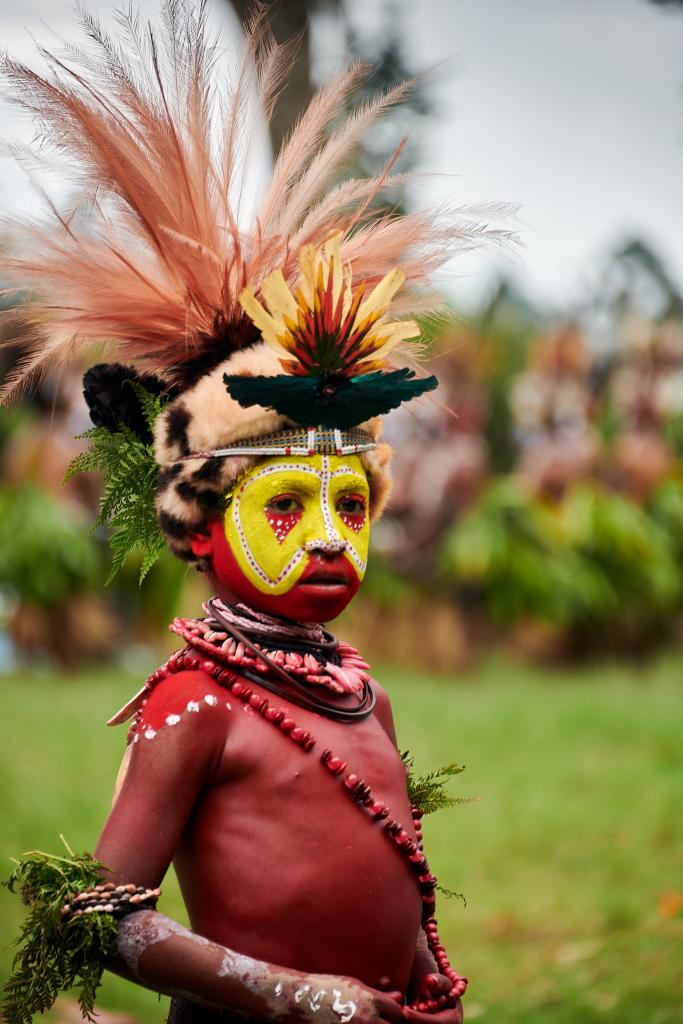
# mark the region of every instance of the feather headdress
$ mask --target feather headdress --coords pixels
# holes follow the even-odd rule
[[[189,558],[182,534],[204,514],[201,493],[221,490],[241,460],[231,446],[302,423],[292,406],[294,392],[263,378],[315,379],[316,414],[328,410],[329,428],[354,426],[429,386],[404,368],[393,379],[382,371],[402,341],[419,333],[413,320],[401,319],[429,305],[423,291],[434,271],[455,254],[487,240],[510,237],[459,208],[376,216],[375,200],[397,184],[392,171],[403,142],[376,177],[338,181],[340,169],[373,121],[403,97],[409,84],[400,85],[342,116],[369,69],[356,64],[339,72],[316,93],[277,155],[270,183],[248,226],[239,205],[255,129],[246,106],[253,87],[268,119],[291,63],[294,42],[275,43],[266,20],[266,4],[256,4],[246,30],[244,52],[232,76],[224,75],[223,56],[207,30],[207,1],[165,0],[159,35],[129,12],[120,14],[121,38],[110,38],[88,14],[81,15],[89,41],[87,50],[69,46],[62,57],[42,50],[50,69],[44,76],[8,58],[3,65],[12,100],[35,117],[45,140],[69,159],[74,181],[87,199],[87,216],[52,208],[48,222],[7,224],[14,252],[0,255],[1,275],[32,296],[20,308],[22,323],[29,326],[29,351],[3,387],[5,399],[47,368],[72,360],[96,342],[110,355],[158,377],[173,399],[156,424],[156,458],[161,467],[160,522],[175,551]],[[349,413],[349,381],[362,381],[356,415]],[[334,423],[330,409],[337,401],[348,408]]]

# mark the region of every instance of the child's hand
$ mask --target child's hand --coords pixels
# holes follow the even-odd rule
[[[431,1013],[423,1013],[406,1006],[402,1011],[404,1020],[409,1024],[463,1024],[463,1007],[459,998],[454,1007],[451,1007]]]
[[[424,974],[417,980],[414,973],[411,982],[411,990],[408,994],[413,996],[406,1001],[413,1007],[417,1007],[420,1003],[438,999],[442,996],[448,996],[453,983],[436,969]]]
[[[287,993],[292,1019],[314,1024],[400,1024],[403,1020],[402,994],[398,992],[383,992],[369,987],[355,979],[327,975],[312,974],[303,976]],[[456,1024],[445,1020],[443,1024]]]

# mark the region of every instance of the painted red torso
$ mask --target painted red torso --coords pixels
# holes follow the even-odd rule
[[[342,782],[322,766],[319,753],[329,747],[366,780],[413,837],[404,769],[391,736],[389,704],[381,692],[377,714],[354,724],[339,723],[278,699],[277,703],[318,740],[315,748],[308,753],[201,671],[184,671],[158,684],[143,712],[127,778],[96,852],[119,876],[157,884],[172,856],[194,930],[222,944],[260,959],[305,971],[353,976],[372,986],[406,989],[420,925],[421,900],[414,876],[383,830],[342,791]]]
[[[320,765],[319,750],[329,746],[369,780],[401,821],[411,822],[405,787],[405,773],[396,749],[375,717],[351,725],[334,722],[293,706],[292,717],[318,739],[318,748],[306,754],[249,707],[234,702],[225,751],[213,785],[203,794],[174,860],[194,929],[218,942],[259,958],[308,971],[356,976],[377,988],[383,975],[391,978],[392,986],[404,990],[413,961],[420,920],[420,899],[414,876],[381,831],[341,790],[341,782]]]

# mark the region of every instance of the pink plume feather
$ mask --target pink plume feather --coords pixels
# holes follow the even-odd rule
[[[394,88],[351,112],[332,130],[368,70],[357,64],[340,72],[318,91],[287,139],[275,163],[272,181],[250,229],[239,229],[235,197],[248,171],[248,149],[253,127],[245,116],[248,95],[255,82],[263,111],[270,117],[297,42],[275,43],[268,25],[266,3],[256,4],[247,27],[243,57],[230,83],[220,72],[218,49],[207,33],[207,1],[166,0],[159,35],[130,12],[120,15],[121,39],[113,40],[89,14],[81,14],[90,49],[68,46],[64,58],[42,50],[51,70],[45,77],[7,57],[3,68],[12,100],[35,117],[45,139],[70,160],[73,181],[88,198],[89,217],[51,207],[47,221],[5,223],[15,249],[0,254],[1,276],[32,295],[18,311],[30,335],[27,355],[2,390],[5,398],[46,367],[65,363],[97,342],[115,356],[163,374],[182,372],[182,365],[212,346],[238,347],[240,334],[217,330],[215,325],[244,323],[237,297],[247,282],[254,287],[277,266],[290,284],[298,275],[298,250],[305,242],[319,245],[334,232],[342,232],[341,251],[356,280],[379,281],[394,265],[403,267],[409,290],[399,304],[403,313],[426,306],[415,290],[454,253],[483,242],[511,236],[464,209],[371,218],[373,200],[405,179],[390,173],[403,141],[376,178],[347,180],[326,192],[354,147],[379,115],[402,97],[409,83]]]

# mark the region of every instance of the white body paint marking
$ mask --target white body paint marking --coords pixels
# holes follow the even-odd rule
[[[209,940],[190,931],[171,919],[151,910],[131,914],[120,921],[117,930],[117,952],[136,978],[144,983],[145,979],[139,973],[139,961],[146,951],[166,940],[178,936],[197,946],[209,946],[223,954],[216,976],[234,978],[243,984],[245,988],[267,1000],[268,1010],[263,1016],[278,1018],[286,1015],[291,1008],[290,999],[282,979],[277,981],[269,999],[267,995],[268,982],[274,978],[268,964],[244,954],[217,946]],[[334,1009],[336,1013],[346,1014],[339,1017],[340,1024],[347,1024],[353,1014],[347,1015],[350,1007],[355,1011],[355,1003],[340,1003],[341,992],[336,991],[332,993],[337,997]],[[307,1002],[312,1011],[317,1012],[330,991],[322,989],[311,994]],[[305,984],[294,992],[295,1003],[300,1003],[311,989],[311,985]],[[193,1000],[197,998],[195,994],[173,988],[173,994]]]
[[[229,977],[237,979],[250,991],[256,993],[262,993],[264,984],[267,980],[268,974],[263,963],[248,956],[232,951],[227,951],[217,972],[217,977]]]
[[[219,977],[232,976],[238,977],[242,979],[246,976],[253,977],[259,974],[264,974],[264,967],[263,963],[243,954],[237,952],[227,951],[224,957],[221,965],[217,973]]]
[[[172,727],[181,722],[182,714],[172,713],[165,717],[165,724]],[[209,707],[218,707],[218,698],[213,694],[206,694],[203,698],[203,704]],[[148,726],[142,729],[142,734],[147,739],[152,741],[159,733],[152,726]],[[198,713],[202,706],[199,701],[189,701],[185,708],[185,712]],[[225,705],[228,710],[232,710],[232,705],[227,701]],[[136,733],[132,742],[137,742],[140,736]]]
[[[357,1009],[357,1004],[351,1000],[345,1002],[341,1000],[341,991],[335,988],[332,993],[335,998],[332,1009],[339,1016],[340,1024],[347,1024],[355,1016]]]
[[[117,951],[131,971],[138,977],[138,961],[146,950],[176,935],[187,937],[198,945],[209,945],[209,941],[203,937],[189,931],[171,919],[155,912],[143,912],[131,913],[118,923],[117,936]]]
[[[324,989],[320,989],[315,993],[310,995],[308,1002],[310,1007],[313,1012],[318,1012],[321,1006],[322,1001],[327,993]]]

